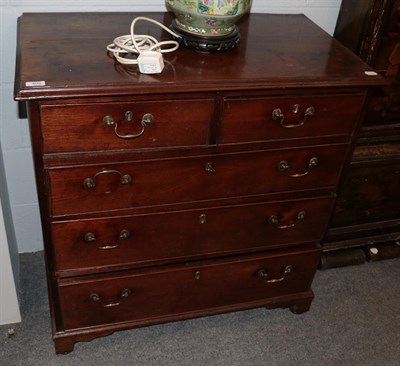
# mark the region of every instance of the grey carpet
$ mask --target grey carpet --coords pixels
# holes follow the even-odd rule
[[[267,310],[261,309],[239,312],[124,331],[86,343],[77,343],[73,352],[66,355],[55,355],[50,332],[50,324],[44,275],[43,252],[21,255],[21,307],[23,322],[15,326],[15,336],[7,337],[8,326],[0,326],[0,366],[30,365],[39,366],[55,365],[60,366],[146,365],[245,366],[337,365],[344,366],[400,366],[400,259],[391,260],[317,272],[313,287],[316,296],[309,312],[301,315],[295,315],[284,309]]]

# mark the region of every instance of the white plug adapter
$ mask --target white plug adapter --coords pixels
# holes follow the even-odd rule
[[[146,50],[141,52],[137,58],[139,69],[141,73],[148,74],[152,74],[161,73],[164,67],[163,57],[161,53],[162,52],[154,51],[150,51]]]

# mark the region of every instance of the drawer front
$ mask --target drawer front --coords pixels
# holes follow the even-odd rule
[[[87,269],[113,265],[132,264],[140,265],[159,264],[160,262],[184,260],[251,250],[275,248],[301,243],[321,240],[329,218],[334,199],[330,196],[317,198],[237,206],[210,208],[164,213],[159,213],[122,217],[53,223],[52,228],[56,265],[56,270]]]
[[[195,311],[219,310],[234,304],[244,304],[280,296],[308,291],[317,266],[320,254],[318,249],[303,251],[269,254],[221,260],[206,263],[201,262],[171,267],[160,267],[150,270],[121,272],[113,276],[91,276],[81,279],[61,280],[59,289],[61,310],[65,330],[124,322],[159,321],[164,318],[193,315]]]
[[[44,153],[74,152],[166,147],[171,148],[181,146],[194,146],[207,145],[210,126],[214,103],[212,99],[195,99],[191,100],[170,100],[126,103],[104,103],[83,105],[41,106],[41,113]]]
[[[50,181],[52,214],[56,216],[61,215],[145,206],[149,206],[263,194],[286,191],[292,191],[335,186],[342,166],[347,145],[331,145],[306,148],[256,152],[240,154],[225,154],[191,158],[171,159],[114,164],[103,166],[89,166],[65,168],[51,168],[48,173]]]
[[[350,134],[352,133],[362,109],[364,99],[364,95],[347,95],[345,96],[319,96],[297,97],[253,98],[229,98],[225,99],[224,108],[220,130],[220,137],[219,141],[220,145],[227,144],[268,141],[276,139],[293,139],[311,137]]]

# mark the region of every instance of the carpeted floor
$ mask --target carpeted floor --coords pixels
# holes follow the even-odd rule
[[[148,366],[188,365],[197,366],[284,366],[331,366],[396,366],[400,365],[400,259],[391,260],[317,272],[313,287],[315,298],[310,311],[301,315],[294,315],[289,310],[279,309],[272,310],[258,309],[117,332],[110,336],[97,339],[87,343],[77,343],[73,352],[66,355],[55,355],[51,335],[42,252],[21,255],[21,307],[23,322],[14,327],[15,335],[9,338],[6,333],[11,326],[0,326],[0,366],[32,366],[63,365],[86,366],[131,365]]]

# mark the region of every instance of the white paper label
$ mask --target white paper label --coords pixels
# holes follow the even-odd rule
[[[370,248],[370,250],[371,254],[375,255],[378,254],[378,249],[374,247]]]
[[[368,76],[377,76],[378,74],[376,72],[372,71],[365,71],[365,74]]]
[[[30,81],[25,83],[25,85],[28,87],[32,87],[45,86],[46,84],[46,82],[44,81]]]

